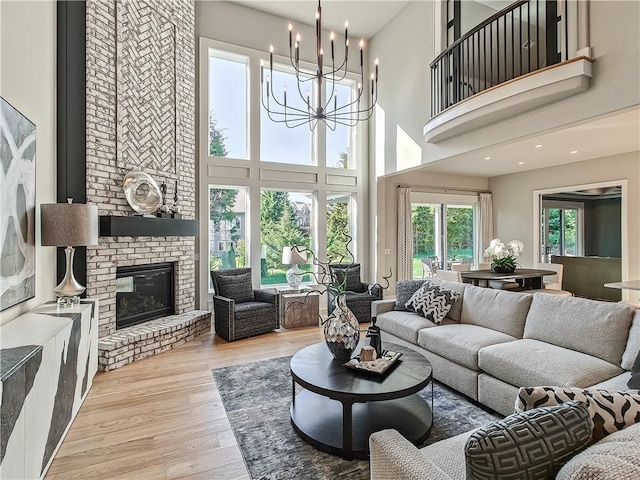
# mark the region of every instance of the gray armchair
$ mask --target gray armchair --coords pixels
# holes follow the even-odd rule
[[[331,314],[335,308],[335,299],[341,291],[346,291],[345,298],[347,307],[352,311],[360,323],[371,322],[371,302],[382,299],[382,288],[378,285],[371,285],[360,281],[360,264],[355,263],[351,264],[331,264],[329,267],[332,283],[327,290],[327,298],[328,302],[327,306],[328,314]]]
[[[251,268],[236,268],[232,269],[211,271],[211,276],[214,288],[213,302],[214,306],[214,321],[216,334],[227,340],[232,341],[269,332],[279,328],[279,318],[277,294],[268,292],[264,290],[256,290],[252,289]]]

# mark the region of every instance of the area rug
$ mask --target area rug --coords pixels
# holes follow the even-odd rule
[[[263,361],[212,370],[230,422],[252,479],[256,480],[269,479],[323,480],[344,478],[351,480],[369,480],[369,463],[364,460],[346,461],[337,456],[319,451],[299,438],[290,424],[289,409],[291,398],[291,377],[289,367],[290,357],[282,357]],[[434,386],[434,424],[426,445],[487,424],[501,417],[472,402],[466,397],[435,381]],[[418,394],[430,402],[431,385]]]

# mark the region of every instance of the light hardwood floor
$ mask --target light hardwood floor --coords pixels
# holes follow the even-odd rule
[[[250,479],[211,373],[211,369],[293,354],[300,349],[323,339],[321,327],[303,327],[290,330],[282,329],[272,333],[229,343],[215,336],[213,332],[199,337],[173,350],[135,362],[112,372],[97,374],[86,400],[71,427],[45,478],[49,480],[64,480],[80,478],[87,480],[112,479],[175,479],[179,478],[219,480]]]

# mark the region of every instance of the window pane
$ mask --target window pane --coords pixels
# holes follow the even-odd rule
[[[353,168],[353,155],[351,142],[352,136],[352,127],[338,124],[329,123],[326,133],[326,166],[338,168]],[[335,84],[335,90],[331,90],[331,82],[327,87],[328,89],[326,93],[327,99],[328,109],[333,110],[337,107],[348,104],[353,101],[353,90],[350,85],[342,84]],[[337,113],[348,112],[351,109],[340,109]]]
[[[562,215],[562,209],[556,208],[549,208],[544,211],[548,214],[548,234],[547,255],[562,255],[561,249],[562,231],[561,223]]]
[[[447,256],[448,262],[472,263],[474,257],[473,246],[474,248],[473,210],[473,206],[455,206],[447,205]]]
[[[310,248],[310,243],[312,228],[312,197],[310,193],[269,190],[265,190],[261,193],[260,216],[261,240],[261,281],[262,285],[271,284],[286,284],[285,272],[292,266],[282,264],[282,251],[284,246],[294,246]],[[311,264],[298,266],[304,270],[311,270]],[[309,276],[305,276],[304,281],[309,281]]]
[[[313,164],[312,153],[312,133],[306,125],[295,128],[289,126],[296,125],[295,118],[288,117],[288,124],[276,122],[269,118],[269,114],[262,106],[260,110],[261,120],[261,136],[260,141],[261,161],[286,163],[302,165],[309,165]],[[285,86],[287,91],[287,106],[307,112],[305,100],[300,96],[295,75],[274,70],[273,75],[269,80],[270,84],[270,90],[269,107],[282,112],[282,108],[275,103],[274,96],[280,103],[284,103],[284,92]],[[310,86],[308,94],[312,99],[311,83],[306,83]],[[275,120],[281,120],[285,117],[275,116]],[[306,99],[307,91],[303,89],[302,93]],[[269,69],[265,69],[264,74],[266,78]]]
[[[215,270],[248,266],[246,251],[246,213],[247,193],[246,189],[239,189],[209,186],[209,213],[210,217],[209,228],[209,270]]]
[[[438,259],[436,255],[437,223],[437,218],[440,205],[412,205],[413,250],[413,278],[425,278],[432,275],[437,266]]]
[[[210,107],[209,130],[209,152],[210,156],[248,159],[248,119],[247,96],[248,58],[237,55],[232,55],[210,49],[209,70],[209,91]]]
[[[353,235],[355,231],[353,213],[355,209],[354,195],[347,193],[327,193],[327,257],[330,263],[338,263],[355,261],[355,250],[356,240]]]
[[[577,255],[576,241],[577,239],[577,210],[573,209],[567,209],[563,211],[565,216],[564,223],[564,255],[570,255],[574,256]]]

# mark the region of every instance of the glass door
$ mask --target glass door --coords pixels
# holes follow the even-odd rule
[[[584,206],[581,202],[564,202],[543,200],[542,209],[541,227],[542,235],[541,262],[550,263],[552,255],[571,256],[579,256],[583,255],[583,241],[582,222]]]

